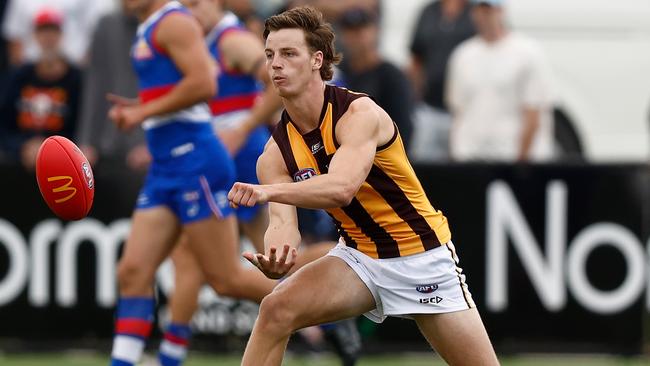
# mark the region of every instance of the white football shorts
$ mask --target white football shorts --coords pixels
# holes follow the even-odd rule
[[[393,316],[409,318],[411,314],[425,314],[446,313],[470,309],[475,307],[461,268],[458,267],[458,258],[455,252],[455,247],[451,241],[446,244],[419,254],[402,257],[383,259],[374,259],[353,248],[348,247],[340,240],[337,246],[330,251],[328,255],[340,258],[348,264],[366,285],[374,297],[377,308],[363,315],[374,322],[381,323],[388,316]]]

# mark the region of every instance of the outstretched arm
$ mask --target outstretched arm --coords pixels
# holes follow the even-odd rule
[[[264,237],[266,255],[259,254],[245,253],[244,256],[261,270],[267,277],[277,279],[287,274],[294,264],[301,238],[298,228],[298,221],[295,206],[272,202],[269,205],[269,224]],[[264,184],[273,184],[291,182],[278,148],[272,138],[267,145],[264,152],[258,160],[257,169],[259,181]]]

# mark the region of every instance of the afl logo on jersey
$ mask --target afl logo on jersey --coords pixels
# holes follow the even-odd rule
[[[304,181],[318,174],[316,172],[313,168],[307,168],[301,170],[297,172],[293,175],[294,182],[297,182]]]
[[[149,59],[149,58],[153,57],[153,53],[151,49],[147,43],[144,38],[140,38],[136,43],[133,48],[133,55],[134,59],[139,60]]]

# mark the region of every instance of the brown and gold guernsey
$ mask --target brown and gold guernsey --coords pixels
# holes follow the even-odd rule
[[[341,236],[347,246],[352,247],[373,258],[390,258],[420,253],[437,247],[448,242],[451,236],[445,216],[433,208],[428,199],[407,158],[402,141],[396,127],[395,133],[389,142],[378,148],[369,174],[350,204],[344,207],[326,210],[333,219]],[[330,161],[339,146],[335,134],[336,124],[352,102],[367,95],[328,85],[325,90],[325,101],[321,112],[319,128],[305,134],[301,135],[285,111],[280,122],[273,133],[273,138],[279,147],[289,172],[295,181],[302,181],[315,175],[327,173]]]

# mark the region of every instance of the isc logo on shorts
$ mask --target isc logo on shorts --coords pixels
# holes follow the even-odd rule
[[[436,297],[427,298],[423,298],[419,299],[419,303],[424,304],[438,304],[443,301],[443,298],[438,296],[434,296]]]
[[[318,174],[316,172],[313,168],[307,168],[301,170],[297,172],[293,175],[294,182],[297,182],[304,181]]]

